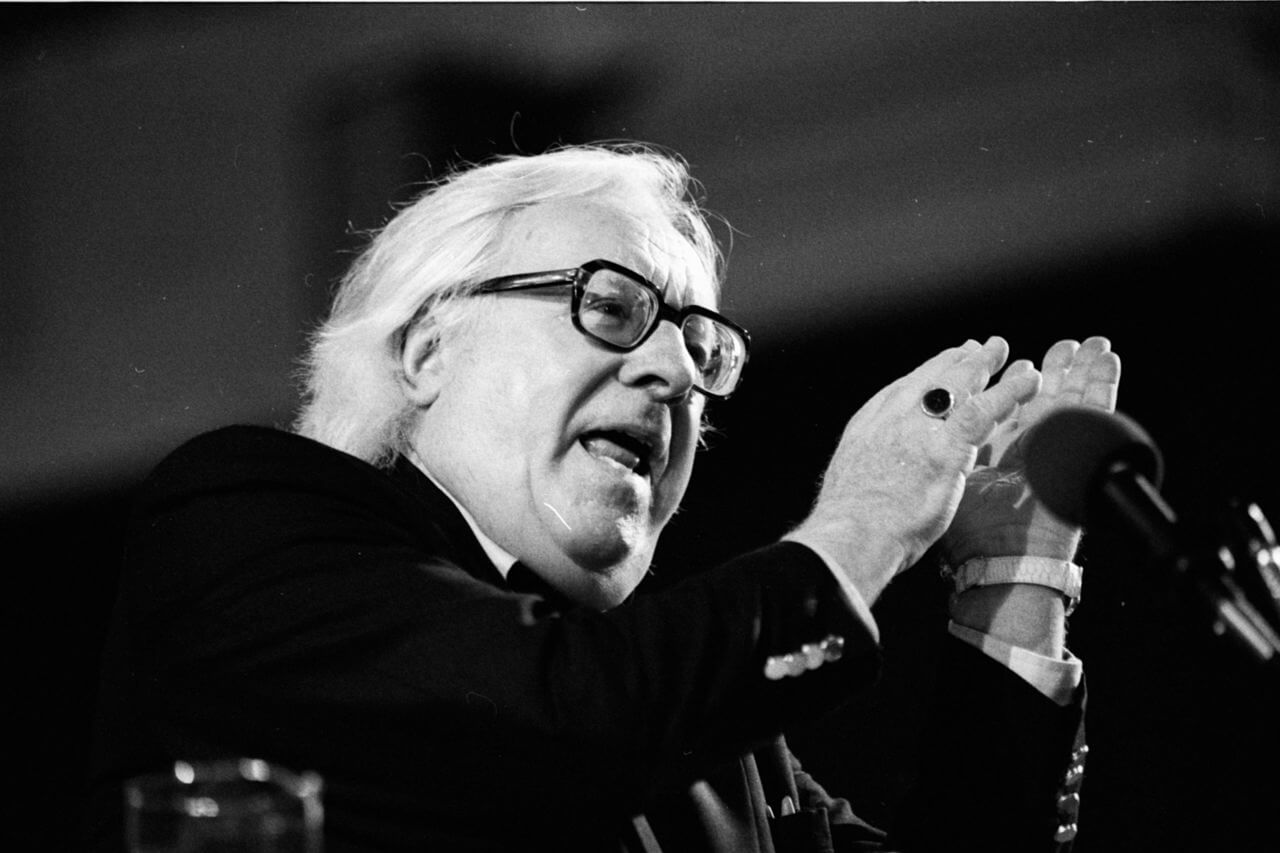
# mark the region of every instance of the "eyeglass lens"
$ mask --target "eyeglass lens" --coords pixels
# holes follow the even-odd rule
[[[579,321],[587,331],[605,341],[620,347],[630,347],[645,334],[658,311],[658,305],[651,292],[642,285],[619,273],[606,269],[593,272],[584,287],[579,306]]]
[[[585,331],[608,343],[625,348],[633,347],[651,329],[659,310],[659,297],[642,283],[615,271],[604,269],[593,272],[583,289],[578,312],[579,322]],[[745,346],[735,331],[713,319],[699,314],[690,314],[684,318],[681,328],[686,346],[699,372],[699,387],[713,394],[728,394],[737,382]]]

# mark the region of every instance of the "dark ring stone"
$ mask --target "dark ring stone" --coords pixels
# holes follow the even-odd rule
[[[950,391],[944,388],[934,388],[926,392],[921,399],[922,409],[926,415],[936,418],[945,418],[951,411],[954,405],[954,398]]]

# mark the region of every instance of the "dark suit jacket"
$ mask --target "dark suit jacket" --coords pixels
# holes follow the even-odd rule
[[[307,439],[261,428],[233,427],[196,438],[159,465],[140,494],[104,670],[90,825],[96,847],[118,845],[121,780],[172,761],[247,754],[325,777],[326,850],[653,850],[822,850],[824,845],[877,846],[883,838],[794,768],[779,734],[791,723],[828,711],[874,679],[879,652],[820,559],[801,545],[781,543],[696,574],[683,584],[601,614],[570,606],[547,588],[513,591],[497,572],[450,501],[404,459],[390,474]],[[919,791],[895,829],[901,842],[917,849],[1050,849],[1065,812],[1060,790],[1080,727],[1080,707],[1059,709],[998,665],[956,643],[945,720]],[[797,677],[765,678],[765,661],[832,635],[845,638],[844,656]],[[785,794],[803,806],[798,815],[773,821]]]

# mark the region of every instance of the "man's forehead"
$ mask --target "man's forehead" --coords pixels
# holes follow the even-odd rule
[[[713,308],[717,298],[715,281],[706,261],[650,201],[647,205],[583,199],[544,202],[518,211],[510,218],[504,243],[496,261],[495,276],[574,267],[598,258],[612,261],[632,269],[653,282],[674,305],[696,302]]]
[[[647,267],[635,269],[647,277],[662,291],[666,300],[673,304],[683,305],[695,302],[708,307],[715,307],[717,296],[714,279],[702,260],[690,244],[677,233],[674,228],[667,226],[668,233],[659,239],[651,240],[640,249],[647,263]]]

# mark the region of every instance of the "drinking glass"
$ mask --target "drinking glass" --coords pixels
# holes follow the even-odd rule
[[[198,763],[177,761],[169,771],[129,779],[125,784],[126,834],[129,853],[281,853],[322,853],[322,779],[314,772],[295,772],[258,759],[243,758]]]

